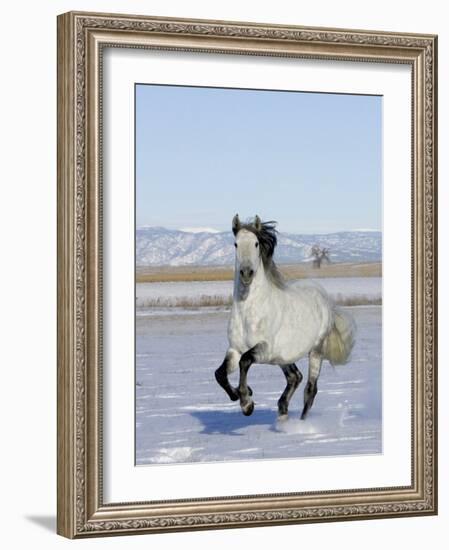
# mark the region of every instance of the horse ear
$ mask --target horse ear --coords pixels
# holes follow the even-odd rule
[[[240,219],[238,214],[236,214],[233,219],[232,222],[232,230],[235,236],[237,234],[241,227]]]
[[[259,231],[262,229],[262,223],[260,218],[257,214],[255,217],[254,224],[256,230]]]

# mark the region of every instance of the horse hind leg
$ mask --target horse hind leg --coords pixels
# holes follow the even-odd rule
[[[321,368],[323,358],[321,353],[316,350],[312,350],[309,354],[309,364],[308,381],[306,386],[304,390],[304,407],[301,415],[301,419],[305,419],[309,411],[313,404],[316,395],[318,390],[317,385],[317,380],[319,376]]]
[[[288,409],[289,403],[294,393],[300,384],[303,377],[301,373],[295,364],[290,364],[288,365],[280,365],[280,369],[281,368],[287,380],[287,384],[278,402],[278,413],[279,419],[287,418],[288,413]]]

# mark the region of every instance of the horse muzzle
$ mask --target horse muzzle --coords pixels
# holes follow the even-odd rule
[[[245,286],[249,286],[251,283],[254,277],[255,272],[254,271],[251,267],[242,267],[240,270],[240,280]]]

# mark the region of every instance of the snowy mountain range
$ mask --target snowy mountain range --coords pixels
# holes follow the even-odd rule
[[[191,228],[180,230],[174,230],[161,227],[142,227],[136,229],[136,266],[159,266],[166,265],[170,266],[193,265],[234,265],[234,239],[231,231],[219,232],[205,228],[201,230]],[[279,263],[297,263],[311,261],[311,247],[316,244],[329,249],[331,262],[368,262],[381,261],[382,255],[382,233],[378,231],[348,231],[325,234],[302,234],[278,233],[278,245],[275,252],[275,261]]]

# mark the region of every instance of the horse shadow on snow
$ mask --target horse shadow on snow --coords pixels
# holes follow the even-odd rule
[[[277,416],[277,412],[269,409],[256,409],[250,419],[242,414],[241,410],[231,411],[221,411],[217,410],[205,411],[197,411],[190,413],[193,417],[200,421],[202,425],[202,429],[200,433],[212,435],[217,434],[222,434],[236,436],[242,436],[246,434],[237,431],[245,428],[257,426],[266,426],[268,429],[275,424]]]

